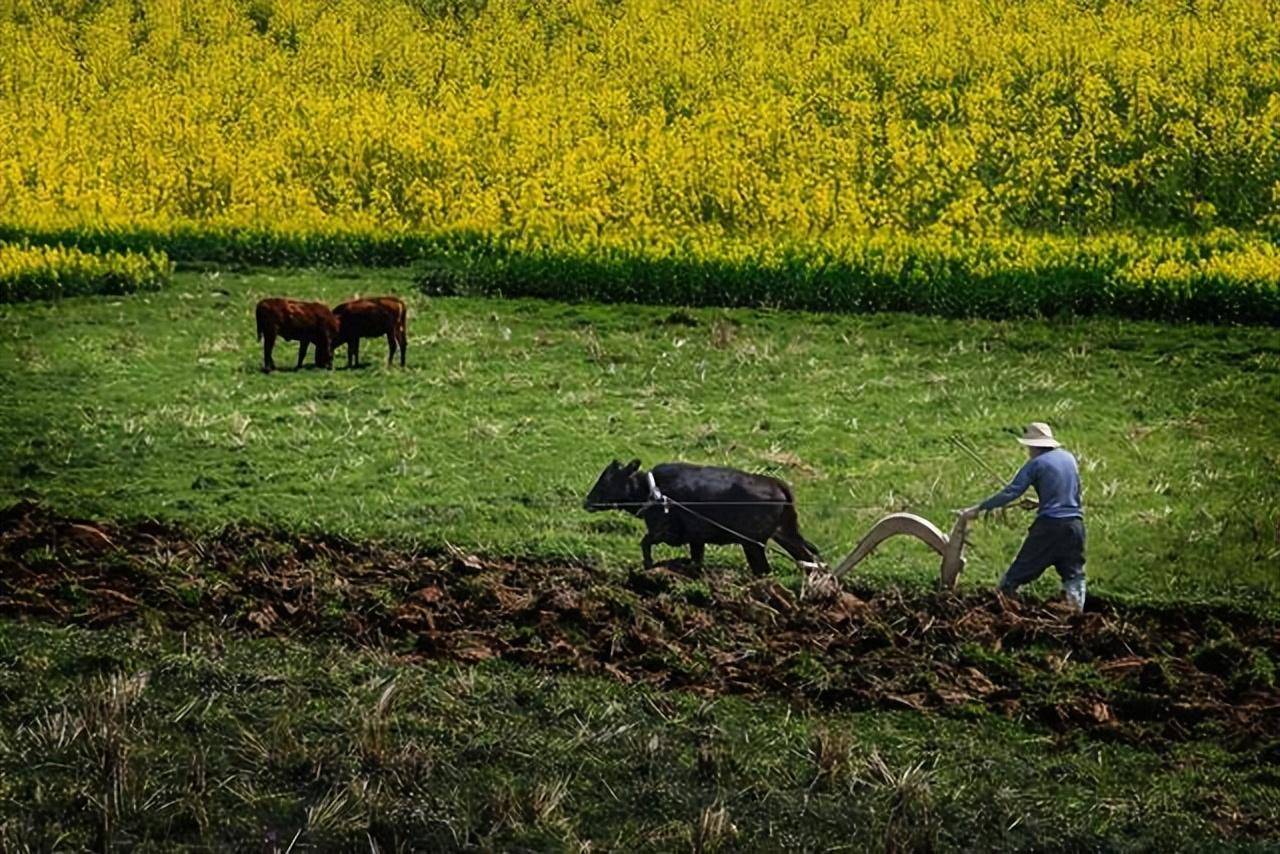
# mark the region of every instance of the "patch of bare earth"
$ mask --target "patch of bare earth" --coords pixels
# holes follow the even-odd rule
[[[906,595],[894,589],[851,591],[827,580],[797,594],[772,579],[747,579],[734,572],[713,572],[700,579],[661,569],[624,578],[582,565],[411,551],[389,545],[234,527],[204,535],[153,522],[106,524],[65,518],[33,504],[19,504],[0,512],[0,615],[92,627],[114,625],[148,616],[178,627],[204,621],[247,633],[329,638],[399,649],[407,659],[504,660],[547,669],[592,673],[669,689],[771,696],[839,708],[889,707],[968,714],[984,710],[1049,726],[1142,741],[1213,737],[1229,745],[1280,752],[1280,624],[1224,609],[1132,607],[1094,598],[1089,613],[1072,617],[1050,606],[999,601],[991,595]]]

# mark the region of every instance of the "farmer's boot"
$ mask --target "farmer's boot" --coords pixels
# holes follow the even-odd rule
[[[1078,577],[1064,582],[1063,587],[1067,602],[1075,612],[1082,613],[1084,609],[1086,598],[1086,578],[1082,575]]]

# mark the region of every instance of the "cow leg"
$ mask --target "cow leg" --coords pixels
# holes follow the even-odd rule
[[[264,362],[263,371],[268,372],[275,370],[275,365],[272,357],[272,353],[275,342],[275,332],[267,331],[263,337],[263,358]]]
[[[749,565],[756,576],[768,575],[771,571],[764,546],[752,543],[743,543],[742,547]]]
[[[400,358],[400,366],[404,367],[406,358],[407,340],[405,331],[402,326],[398,331]]]
[[[392,331],[387,333],[387,339],[389,347],[388,361],[387,364],[389,368],[394,364],[394,358],[397,348],[397,343],[394,331]]]
[[[653,567],[652,546],[660,540],[653,537],[651,533],[646,533],[641,542],[641,546],[643,559],[643,566],[645,570],[651,570]]]
[[[308,348],[310,344],[309,340],[304,338],[300,343],[300,345],[297,362],[294,370],[301,370],[303,365]]]
[[[349,349],[349,364],[353,364],[354,367],[359,367],[359,336],[351,339],[348,345]]]
[[[331,370],[333,367],[333,344],[327,333],[320,336],[316,344],[316,366]]]
[[[705,543],[701,541],[695,540],[690,542],[690,558],[694,569],[701,570],[703,565],[705,553]]]

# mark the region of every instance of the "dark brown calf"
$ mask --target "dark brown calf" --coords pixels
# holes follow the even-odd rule
[[[287,340],[301,342],[296,369],[301,369],[308,347],[313,343],[316,347],[315,364],[319,367],[332,368],[333,350],[337,343],[339,334],[339,323],[326,304],[314,302],[303,302],[280,298],[268,298],[257,303],[256,312],[258,339],[263,342],[264,371],[269,372],[275,369],[272,353],[277,336]]]
[[[338,344],[346,344],[348,348],[347,359],[348,367],[359,366],[359,340],[363,338],[386,336],[389,346],[388,365],[392,364],[398,346],[400,354],[400,365],[404,367],[407,346],[406,329],[406,307],[403,301],[395,297],[380,297],[348,301],[335,307],[332,311],[338,320],[340,329]]]

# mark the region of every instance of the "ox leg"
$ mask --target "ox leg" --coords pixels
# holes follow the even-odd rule
[[[641,546],[643,561],[643,566],[645,570],[652,570],[654,565],[652,554],[652,547],[657,541],[652,535],[647,533],[641,540]]]
[[[359,368],[359,337],[355,337],[350,340],[348,345],[349,351],[349,366],[355,367]]]
[[[265,332],[263,339],[263,372],[270,372],[276,369],[272,356],[275,341],[275,332]]]
[[[307,351],[310,345],[309,340],[304,339],[300,342],[300,346],[295,370],[301,370],[304,362]]]
[[[764,546],[756,544],[744,543],[742,547],[749,565],[755,575],[759,576],[769,574],[771,569]]]
[[[394,359],[397,348],[397,343],[394,331],[392,331],[387,333],[387,338],[389,349],[387,365],[390,367],[394,364]]]
[[[334,344],[327,334],[320,337],[317,343],[316,363],[318,367],[322,367],[329,370],[333,369]]]
[[[701,570],[703,565],[705,554],[705,542],[695,540],[690,542],[690,558],[694,569]]]
[[[407,346],[407,338],[404,330],[402,327],[398,332],[400,359],[400,367],[405,367],[406,352]]]

